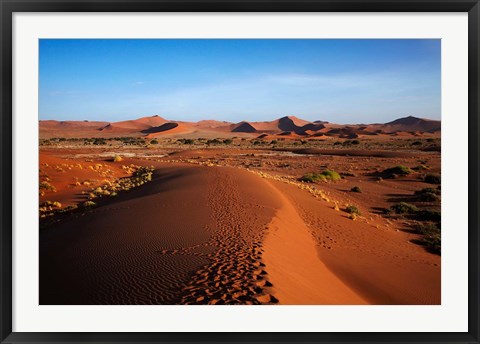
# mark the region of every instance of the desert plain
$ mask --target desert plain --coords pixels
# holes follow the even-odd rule
[[[266,122],[231,123],[213,120],[182,123],[155,115],[122,122],[60,121],[40,121],[39,181],[40,253],[40,305],[126,304],[235,305],[403,305],[441,303],[441,148],[441,123],[437,121],[408,116],[387,123],[346,125],[318,121],[312,122],[289,116]]]

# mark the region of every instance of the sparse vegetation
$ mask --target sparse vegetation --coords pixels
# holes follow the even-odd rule
[[[361,213],[358,208],[354,205],[350,205],[346,207],[345,211],[350,214],[353,215],[360,216],[361,214]]]
[[[440,201],[440,196],[441,192],[439,189],[429,188],[423,188],[425,189],[418,190],[414,192],[414,194],[419,202],[436,202]]]
[[[184,144],[188,144],[190,145],[195,143],[195,140],[191,139],[181,138],[182,139],[178,139],[177,142],[180,143]]]
[[[39,183],[39,192],[40,196],[41,196],[45,195],[45,191],[49,191],[56,192],[57,190],[53,185],[48,182],[48,181],[45,180]]]
[[[121,156],[117,155],[115,155],[113,159],[113,162],[119,162],[123,161],[123,158]]]
[[[45,201],[40,204],[39,209],[39,213],[41,218],[43,218],[52,214],[57,210],[61,208],[62,206],[61,202],[55,201]]]
[[[441,176],[437,174],[427,174],[424,178],[424,180],[426,183],[435,184],[441,184]]]
[[[210,139],[206,141],[206,144],[209,145],[218,145],[222,143],[223,142],[218,139]]]
[[[85,208],[90,208],[95,206],[96,204],[95,202],[88,200],[90,201],[86,201],[81,205]]]
[[[440,234],[441,233],[440,228],[434,223],[430,222],[420,223],[422,222],[417,222],[414,226],[415,232],[419,234],[426,235]]]
[[[411,169],[407,167],[402,165],[399,165],[394,167],[386,169],[382,172],[386,175],[392,177],[396,175],[408,175],[413,172],[412,171]]]
[[[418,171],[428,170],[429,169],[428,166],[422,164],[412,168],[413,170]]]
[[[433,253],[440,255],[441,253],[441,235],[439,234],[432,234],[430,235],[426,235],[419,239],[413,240],[411,241],[413,242],[426,247],[427,250]]]
[[[361,193],[362,191],[360,187],[356,186],[353,187],[349,190],[352,192]]]
[[[107,196],[112,197],[117,196],[119,191],[126,191],[144,184],[147,182],[152,180],[153,167],[136,166],[132,164],[127,166],[125,165],[121,167],[125,172],[132,175],[129,177],[121,178],[115,181],[106,180],[104,185],[95,187],[88,192],[81,192],[84,194],[88,195],[88,200],[80,204],[84,208],[89,208],[94,207],[97,203],[91,200]],[[45,201],[40,206],[40,217],[43,218],[60,213],[67,213],[78,208],[75,206],[71,206],[61,209],[61,204],[58,202]],[[84,181],[82,185],[90,185],[90,181]]]
[[[414,205],[405,202],[401,202],[397,204],[390,207],[390,210],[396,214],[415,214],[417,211],[418,213],[418,208]]]
[[[418,211],[416,214],[418,220],[427,221],[440,222],[441,220],[441,215],[440,211],[433,210],[429,209],[425,209]]]
[[[337,181],[341,179],[341,178],[340,174],[334,171],[329,170],[325,170],[326,171],[324,171],[320,173],[311,172],[313,173],[308,173],[301,177],[299,181],[307,182],[312,183],[310,182],[327,181]]]

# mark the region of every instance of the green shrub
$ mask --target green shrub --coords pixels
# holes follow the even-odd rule
[[[422,202],[436,202],[440,201],[440,198],[437,194],[429,192],[427,192],[417,195],[417,199]]]
[[[426,183],[435,184],[441,184],[441,176],[436,174],[427,174],[424,178],[424,180]]]
[[[441,235],[437,234],[433,234],[431,235],[427,235],[419,239],[412,241],[414,242],[421,245],[425,246],[430,252],[437,254],[441,254]]]
[[[416,233],[424,235],[433,235],[440,234],[441,232],[440,228],[434,223],[431,222],[421,223],[420,222],[415,224],[414,228]]]
[[[415,191],[414,193],[415,195],[419,195],[427,193],[432,193],[436,195],[440,195],[442,190],[433,188],[428,187],[430,188],[424,188],[420,190]]]
[[[407,167],[402,165],[400,165],[390,168],[387,169],[383,171],[385,174],[392,175],[407,175],[411,173],[412,173],[412,171],[411,169]]]
[[[418,208],[414,205],[405,202],[401,202],[397,204],[390,207],[391,211],[392,211],[396,214],[413,214],[417,212],[418,212]]]
[[[346,207],[345,211],[350,214],[357,215],[361,215],[361,213],[357,207],[353,205],[350,205]]]
[[[150,144],[158,144],[159,143],[158,140],[154,139],[150,141]]]
[[[324,172],[318,173],[312,172],[314,173],[308,173],[301,177],[300,181],[308,182],[329,181],[337,181],[341,179],[341,176],[337,172],[329,170],[325,170]]]
[[[353,187],[352,187],[350,191],[353,192],[361,193],[363,191],[359,188],[361,187],[355,186]]]
[[[416,214],[418,219],[420,220],[427,221],[440,222],[441,220],[441,215],[440,211],[431,210],[425,209],[427,210],[422,210],[417,212]]]
[[[223,143],[220,140],[216,139],[211,139],[207,140],[206,144],[209,145],[217,145]]]
[[[225,139],[223,142],[224,144],[229,145],[233,143],[233,140],[231,139]]]
[[[307,182],[309,182],[326,181],[326,179],[322,174],[316,173],[308,173],[306,174],[300,178],[300,181]]]
[[[40,181],[39,188],[40,190],[44,191],[46,190],[55,192],[57,191],[55,187],[48,182],[46,181],[42,181],[41,183]]]
[[[96,205],[96,203],[92,201],[87,201],[82,204],[84,206],[82,207],[88,208],[92,207]]]
[[[340,174],[334,171],[330,170],[325,170],[327,171],[322,172],[322,176],[323,174],[327,180],[337,181],[341,179],[341,178]]]

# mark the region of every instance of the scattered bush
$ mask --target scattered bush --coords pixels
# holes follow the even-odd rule
[[[429,188],[424,188],[420,190],[415,191],[414,194],[416,195],[420,195],[426,193],[432,193],[436,195],[440,195],[441,194],[441,190],[437,188],[438,189],[427,187]]]
[[[416,214],[414,213],[418,212],[418,208],[414,205],[405,202],[401,202],[397,204],[390,207],[390,210],[394,212],[396,214]]]
[[[106,145],[107,143],[107,141],[105,139],[101,138],[95,138],[92,143],[94,144],[92,145]]]
[[[350,191],[353,192],[360,193],[363,191],[359,188],[361,187],[355,186],[353,187],[352,187]]]
[[[231,139],[225,139],[223,142],[224,144],[229,145],[233,143],[233,140]]]
[[[150,141],[150,144],[155,144],[155,145],[159,143],[158,140],[154,139]]]
[[[307,182],[329,181],[337,181],[341,179],[341,176],[337,172],[329,170],[326,170],[321,173],[314,173],[316,172],[306,174],[300,178],[300,181]]]
[[[113,159],[113,162],[119,162],[123,161],[123,158],[121,156],[117,155],[115,155]]]
[[[435,202],[440,201],[440,197],[441,191],[440,189],[428,188],[423,188],[423,189],[415,191],[413,195],[416,195],[418,200],[422,202]]]
[[[56,201],[45,201],[40,204],[40,207],[60,208],[62,207],[62,204],[60,202]]]
[[[184,144],[194,144],[195,141],[193,139],[189,139],[181,138],[183,139],[178,139],[177,142]]]
[[[361,215],[361,213],[357,207],[353,205],[350,205],[346,207],[345,211],[350,214],[353,215]]]
[[[441,184],[441,176],[436,174],[427,174],[424,178],[424,180],[426,183],[435,184]]]
[[[419,239],[415,240],[412,241],[415,243],[425,246],[427,250],[433,253],[441,255],[441,235],[439,234],[433,234],[431,235],[427,235]]]
[[[87,201],[83,203],[82,206],[86,208],[88,208],[92,207],[96,205],[96,203],[92,201]]]
[[[43,195],[45,191],[51,191],[55,192],[57,191],[55,187],[48,182],[46,181],[42,181],[41,183],[40,181],[39,188],[40,194]]]
[[[220,140],[216,139],[211,139],[207,140],[206,144],[209,145],[218,145],[222,143]]]
[[[440,222],[441,220],[441,215],[440,211],[425,209],[426,210],[421,210],[416,213],[417,218],[420,220],[427,221]]]
[[[407,175],[411,173],[412,173],[412,171],[411,169],[407,167],[402,165],[398,165],[398,166],[393,167],[385,170],[382,172],[388,175]]]
[[[421,202],[438,202],[440,201],[440,197],[437,194],[428,192],[427,193],[423,193],[417,196],[417,199]]]
[[[434,223],[431,222],[421,223],[420,222],[415,224],[414,228],[416,233],[424,235],[439,235],[441,232],[440,228]]]

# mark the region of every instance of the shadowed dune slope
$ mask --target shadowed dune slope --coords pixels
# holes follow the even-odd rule
[[[209,236],[207,229],[210,217],[210,210],[207,206],[203,186],[209,184],[209,176],[200,169],[186,168],[166,168],[157,173],[152,182],[120,196],[111,203],[88,211],[85,215],[40,231],[40,304],[151,304],[174,303],[179,299],[179,289],[193,271],[209,261],[199,254],[174,255],[162,254],[163,250],[183,250],[205,243]],[[197,253],[203,252],[197,248]]]
[[[263,192],[266,182],[251,173],[233,169],[184,166],[164,167],[160,163],[152,182],[122,195],[105,205],[100,205],[69,221],[54,225],[40,232],[40,304],[165,304],[188,303],[259,303],[267,297],[257,283],[266,280],[264,276],[260,276],[261,246],[265,230],[279,204],[268,192]],[[206,291],[213,286],[206,284],[220,281],[214,293]],[[235,293],[239,299],[232,298]]]

